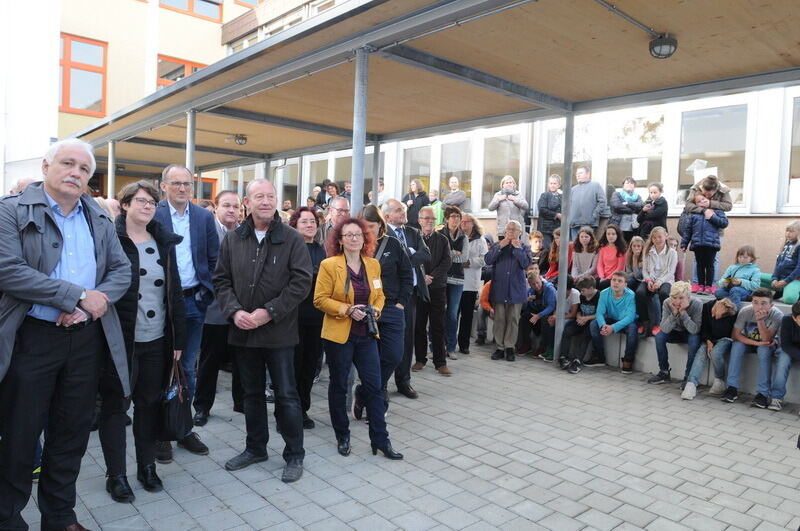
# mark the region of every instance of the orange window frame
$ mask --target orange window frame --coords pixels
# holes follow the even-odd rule
[[[191,68],[196,67],[199,69],[207,67],[207,65],[190,61],[184,60],[169,56],[159,54],[157,58],[159,60],[164,60],[184,65],[184,77],[187,77],[192,74]],[[157,86],[169,86],[177,82],[172,80],[157,77]]]
[[[255,7],[264,0],[256,0],[256,1],[255,5],[252,4],[242,0],[235,0],[235,4],[248,8],[255,8]]]
[[[218,3],[218,10],[219,14],[218,18],[207,17],[194,11],[194,5],[196,0],[187,0],[188,9],[181,9],[165,4],[159,0],[160,7],[166,9],[176,12],[190,15],[201,19],[219,23],[222,23],[223,13],[222,14],[223,7],[222,3]]]
[[[59,111],[95,117],[105,117],[106,113],[107,93],[106,95],[107,83],[108,44],[107,43],[65,33],[61,33],[63,56],[59,62],[62,69],[61,84],[61,100],[59,104]],[[101,111],[71,108],[69,104],[70,100],[71,77],[70,72],[72,68],[76,69],[98,73],[102,74],[102,88]],[[71,45],[74,40],[103,48],[103,63],[102,67],[71,61]]]

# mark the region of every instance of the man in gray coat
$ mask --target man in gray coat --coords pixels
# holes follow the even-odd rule
[[[572,187],[570,199],[570,218],[571,240],[575,239],[580,228],[587,225],[597,230],[600,222],[600,217],[607,207],[607,200],[605,191],[600,184],[591,180],[591,171],[586,165],[578,165],[575,176],[578,183]]]
[[[96,166],[91,146],[74,138],[53,144],[41,164],[45,182],[31,184],[19,195],[0,199],[0,315],[4,316],[0,322],[0,529],[28,529],[20,513],[29,501],[36,441],[46,424],[47,436],[38,491],[38,503],[42,516],[41,529],[83,530],[74,511],[76,498],[75,485],[89,438],[100,366],[110,352],[125,395],[131,394],[126,355],[119,319],[113,304],[126,292],[131,280],[130,264],[123,251],[110,218],[84,191]]]

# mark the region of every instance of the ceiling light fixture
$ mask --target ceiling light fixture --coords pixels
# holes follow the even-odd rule
[[[649,43],[649,50],[652,57],[659,59],[666,59],[672,56],[676,51],[678,44],[676,39],[666,34],[664,34],[652,39]]]

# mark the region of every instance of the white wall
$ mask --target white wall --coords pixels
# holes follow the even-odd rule
[[[6,79],[0,78],[0,142],[3,194],[8,190],[13,179],[25,175],[40,176],[39,162],[50,144],[50,138],[57,137],[58,124],[59,46],[61,0],[43,0],[38,2],[0,2],[0,32],[2,36],[2,49],[0,53],[0,69]]]

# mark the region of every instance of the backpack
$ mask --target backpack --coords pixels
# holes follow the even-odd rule
[[[677,230],[678,234],[683,237],[685,232],[687,232],[689,223],[692,223],[690,218],[692,214],[684,210],[681,214],[678,221]]]

